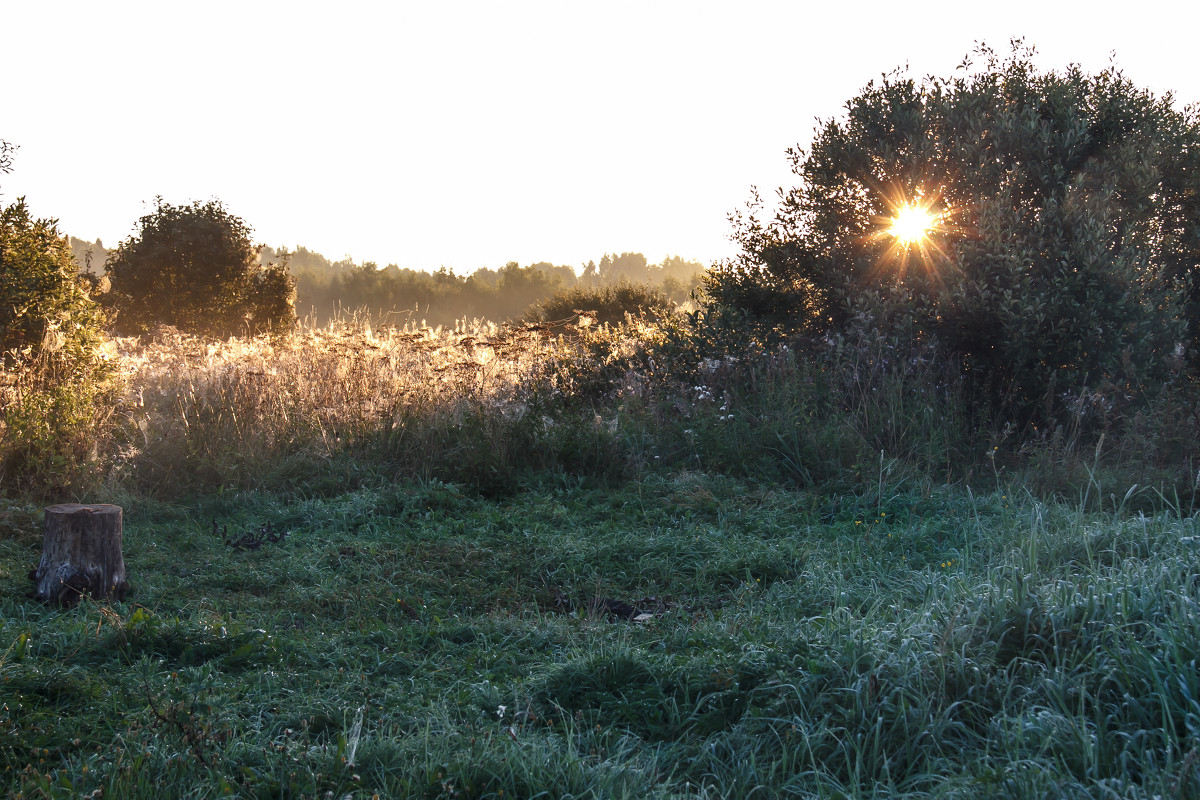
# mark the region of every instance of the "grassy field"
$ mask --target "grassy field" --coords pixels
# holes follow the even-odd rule
[[[847,345],[850,372],[774,350],[754,365],[728,358],[676,379],[631,339],[528,340],[481,326],[448,331],[305,330],[288,339],[206,344],[175,335],[150,346],[116,341],[126,382],[98,456],[105,468],[77,498],[123,505],[125,562],[136,593],[122,602],[50,609],[28,598],[41,544],[41,502],[12,492],[0,504],[0,773],[9,797],[514,798],[1200,797],[1200,525],[1178,490],[1135,488],[1137,474],[1067,458],[1078,431],[1055,434],[1056,473],[1039,461],[1020,473],[998,443],[973,474],[962,474],[954,453],[966,425],[933,377],[875,369],[883,355]],[[1064,475],[1085,475],[1072,492],[1046,493]]]
[[[436,481],[385,486],[316,499],[238,492],[182,505],[134,501],[127,506],[126,564],[137,594],[123,603],[51,610],[24,598],[40,546],[34,508],[10,507],[3,512],[0,761],[13,797],[882,797],[1198,797],[1200,539],[1195,518],[1082,512],[1016,495],[897,491],[864,503],[684,471],[617,489],[545,486],[491,501]],[[270,525],[287,536],[254,549],[231,549],[213,529],[213,521],[233,535]]]

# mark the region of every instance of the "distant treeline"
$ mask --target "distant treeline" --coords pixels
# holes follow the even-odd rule
[[[652,265],[642,253],[604,254],[598,263],[591,261],[578,272],[573,267],[541,262],[523,267],[512,261],[500,269],[480,268],[465,277],[443,268],[434,273],[391,265],[381,268],[372,262],[358,264],[349,259],[333,261],[302,246],[290,251],[263,246],[261,261],[278,263],[285,260],[297,281],[296,313],[322,325],[341,312],[365,309],[374,319],[399,324],[423,321],[431,325],[451,325],[457,320],[479,318],[499,322],[520,317],[532,305],[562,290],[599,287],[624,282],[650,284],[677,303],[684,304],[699,284],[704,265],[674,255]],[[70,236],[71,249],[81,268],[102,274],[108,251],[100,240],[90,243]]]
[[[102,275],[108,255],[108,251],[99,238],[93,243],[69,236],[69,245],[73,256],[82,271],[87,271],[97,275]]]
[[[447,325],[464,318],[480,318],[499,322],[520,317],[530,306],[564,289],[596,287],[624,282],[652,284],[678,303],[686,302],[699,283],[704,265],[672,255],[659,264],[650,264],[642,253],[604,254],[598,263],[590,261],[578,274],[573,267],[541,262],[522,267],[514,261],[498,269],[480,268],[468,276],[460,276],[444,268],[434,273],[391,265],[381,268],[372,262],[357,264],[348,259],[334,262],[300,246],[286,255],[289,270],[297,279],[297,312],[302,316],[312,316],[321,324],[342,310],[367,309],[374,318],[399,324],[424,321],[431,325]],[[262,260],[279,262],[286,253],[267,247],[262,250]]]

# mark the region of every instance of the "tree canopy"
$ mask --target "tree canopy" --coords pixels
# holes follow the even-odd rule
[[[250,228],[243,220],[231,214],[219,200],[176,206],[157,198],[155,211],[141,218],[137,232],[110,251],[105,271],[111,285],[105,301],[115,309],[117,330],[137,334],[162,323],[196,334],[222,336],[255,331],[284,329],[294,323],[294,280],[287,272],[285,264],[259,264],[259,249],[251,243]]]
[[[56,220],[34,218],[23,197],[0,209],[0,474],[0,485],[27,486],[42,482],[53,491],[70,481],[71,465],[85,465],[93,451],[87,435],[102,416],[107,394],[113,387],[114,369],[102,349],[104,315],[89,295],[87,283],[80,276],[66,238],[58,230]],[[0,174],[10,171],[12,147],[0,141]]]
[[[733,218],[741,255],[715,266],[707,278],[710,319],[737,319],[764,335],[817,334],[845,328],[856,315],[869,314],[881,324],[901,318],[957,355],[970,378],[1027,413],[1054,388],[1105,382],[1133,387],[1154,383],[1181,342],[1200,343],[1195,304],[1200,295],[1200,125],[1195,108],[1179,111],[1171,101],[1134,86],[1116,67],[1091,76],[1076,67],[1040,73],[1031,62],[1032,52],[1016,46],[1007,60],[982,47],[983,69],[973,70],[968,59],[955,77],[917,82],[900,73],[888,74],[848,102],[845,117],[823,122],[807,152],[798,148],[788,151],[797,186],[780,192],[778,210],[766,220],[758,197]],[[890,230],[898,212],[912,205],[929,211],[929,231],[907,242]]]
[[[90,298],[79,275],[66,240],[58,230],[56,220],[34,218],[22,198],[0,209],[0,364],[8,367],[53,353],[66,355],[69,361],[89,360],[94,356],[99,340],[102,315]],[[0,139],[0,174],[11,172],[14,146]]]
[[[91,359],[99,344],[103,316],[86,291],[65,238],[59,232],[55,220],[33,218],[24,199],[0,209],[0,363],[9,366],[53,353],[64,355],[72,362]]]

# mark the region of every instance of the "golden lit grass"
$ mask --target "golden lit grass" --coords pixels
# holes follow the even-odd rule
[[[445,399],[447,392],[485,397],[501,394],[529,368],[534,354],[527,341],[499,336],[494,326],[462,328],[453,331],[385,328],[379,331],[351,320],[316,329],[306,328],[282,338],[231,339],[216,344],[173,333],[145,344],[135,338],[116,341],[127,372],[130,394],[126,399],[128,409],[144,408],[147,394],[176,397],[179,420],[185,426],[192,415],[223,407],[244,411],[253,408],[264,420],[303,420],[319,426],[353,425],[363,421],[378,422],[385,413],[424,400]]]
[[[36,355],[31,348],[0,354],[0,487],[17,491],[49,492],[56,495],[94,481],[100,453],[107,438],[119,384],[115,377],[116,353],[107,342],[95,349],[66,349],[63,338],[50,331]]]
[[[633,475],[650,466],[771,471],[776,457],[806,483],[861,460],[857,450],[904,452],[907,446],[863,433],[862,448],[847,438],[854,423],[812,424],[830,409],[847,407],[840,399],[820,396],[820,370],[781,351],[757,366],[704,359],[695,375],[675,374],[664,361],[664,329],[636,318],[619,327],[592,326],[569,337],[475,323],[450,329],[372,328],[353,318],[321,327],[302,327],[287,336],[207,342],[169,331],[150,340],[123,339],[116,342],[126,376],[111,470],[113,484],[134,492],[176,496],[240,488],[340,491],[377,479],[432,478],[463,483],[485,492],[515,490],[523,475],[547,474],[604,478]]]
[[[286,336],[207,342],[169,330],[147,342],[132,337],[115,341],[128,386],[117,412],[128,424],[117,461],[121,471],[145,487],[168,481],[214,483],[254,481],[253,475],[285,468],[287,460],[319,461],[369,441],[390,440],[397,448],[429,448],[429,439],[481,416],[515,420],[526,413],[525,397],[553,358],[566,344],[522,330],[502,329],[486,322],[461,323],[453,329],[374,327],[352,317],[319,328],[305,326]]]

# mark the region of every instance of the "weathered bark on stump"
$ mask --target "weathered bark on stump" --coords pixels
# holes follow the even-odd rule
[[[31,575],[35,583],[35,595],[38,600],[68,605],[76,603],[84,593],[99,599],[121,600],[129,590],[122,554],[123,513],[120,506],[106,504],[60,504],[45,508],[45,527],[42,556],[39,566]]]

